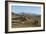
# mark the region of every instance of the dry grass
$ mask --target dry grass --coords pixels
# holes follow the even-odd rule
[[[26,15],[27,14],[21,15],[12,13],[12,28],[24,27],[40,27],[41,25],[41,16],[33,16],[28,14]]]

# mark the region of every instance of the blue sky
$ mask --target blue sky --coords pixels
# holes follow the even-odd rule
[[[12,12],[19,14],[20,13],[24,13],[33,14],[40,15],[41,13],[41,8],[39,7],[35,7],[37,6],[33,7],[35,6],[12,6],[12,10],[11,8]]]

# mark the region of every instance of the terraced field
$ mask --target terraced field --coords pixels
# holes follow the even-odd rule
[[[41,25],[41,19],[40,15],[35,15],[23,14],[16,14],[12,13],[12,28],[16,28],[23,27],[40,27]]]

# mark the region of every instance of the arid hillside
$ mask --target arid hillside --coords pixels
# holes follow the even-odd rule
[[[23,27],[40,27],[41,25],[41,15],[29,14],[23,14],[25,13],[20,14],[16,14],[12,12],[12,28],[16,28]]]

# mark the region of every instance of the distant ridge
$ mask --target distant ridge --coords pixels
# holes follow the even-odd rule
[[[33,14],[21,13],[19,14],[12,12],[12,15],[17,15],[18,16],[25,15],[36,16],[40,16],[42,15]]]

